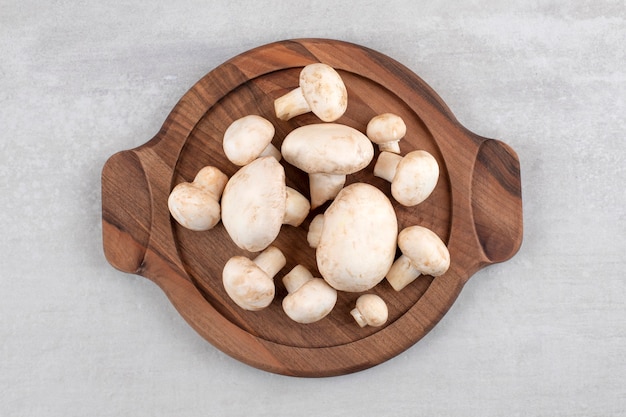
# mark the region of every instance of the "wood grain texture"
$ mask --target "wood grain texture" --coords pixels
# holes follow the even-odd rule
[[[318,377],[345,374],[371,367],[401,353],[424,336],[449,309],[467,280],[479,269],[493,263],[505,261],[516,253],[522,241],[522,212],[519,162],[513,150],[498,140],[479,137],[460,125],[442,100],[420,78],[395,60],[369,49],[340,41],[320,39],[301,39],[268,44],[232,58],[203,77],[179,101],[156,136],[143,146],[111,156],[102,171],[103,248],[108,261],[120,270],[145,276],[160,286],[183,317],[204,338],[232,357],[264,370],[287,375]],[[452,261],[448,273],[435,279],[424,275],[400,292],[396,292],[384,281],[369,292],[379,294],[388,304],[391,318],[383,328],[359,328],[349,314],[359,294],[340,293],[335,310],[322,321],[304,326],[291,321],[280,308],[285,291],[280,278],[299,262],[316,272],[314,250],[307,246],[306,233],[311,219],[327,207],[328,203],[313,211],[301,227],[284,226],[274,245],[284,251],[288,264],[276,277],[277,295],[270,307],[257,313],[240,310],[228,297],[221,284],[221,271],[227,259],[235,255],[254,256],[234,246],[221,224],[208,232],[192,232],[179,226],[169,215],[166,199],[174,185],[191,179],[205,165],[214,165],[231,177],[238,169],[224,157],[221,141],[226,127],[237,118],[250,114],[260,114],[276,126],[275,146],[279,147],[286,134],[298,126],[320,121],[310,113],[285,122],[277,119],[273,113],[273,100],[296,87],[300,68],[312,62],[324,62],[336,68],[346,82],[349,98],[348,112],[337,121],[363,131],[371,117],[384,112],[396,112],[406,121],[408,134],[401,144],[402,155],[414,149],[428,150],[439,162],[441,174],[436,190],[424,203],[409,209],[394,202],[400,229],[416,224],[431,228],[448,244]],[[378,187],[390,197],[390,185],[372,174],[375,160],[364,170],[348,177],[347,184],[364,180]],[[283,161],[289,185],[308,197],[308,176]]]

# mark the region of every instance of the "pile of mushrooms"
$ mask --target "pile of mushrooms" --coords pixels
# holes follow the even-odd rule
[[[288,263],[282,251],[273,245],[284,224],[298,228],[313,210],[331,201],[326,210],[312,219],[307,234],[308,244],[314,249],[319,278],[299,263],[281,278],[288,293],[282,300],[283,312],[293,321],[304,324],[316,322],[330,314],[336,304],[338,291],[359,294],[350,313],[359,327],[385,325],[389,315],[387,304],[380,296],[368,292],[385,279],[394,290],[401,291],[422,273],[436,277],[446,273],[450,264],[450,255],[444,242],[432,231],[420,225],[410,225],[398,233],[399,226],[393,204],[382,191],[370,184],[358,182],[345,186],[346,176],[367,168],[375,157],[374,143],[380,149],[372,174],[389,181],[392,198],[403,206],[414,206],[426,200],[436,187],[439,175],[438,161],[425,150],[413,150],[402,156],[399,142],[407,133],[407,127],[401,117],[392,113],[383,113],[372,117],[364,132],[336,121],[345,113],[348,105],[347,89],[339,73],[327,64],[315,63],[304,67],[300,74],[298,87],[275,99],[273,108],[277,119],[287,120],[312,111],[322,122],[297,127],[286,135],[279,150],[272,143],[276,130],[270,121],[258,115],[248,115],[234,121],[223,133],[222,143],[225,157],[239,168],[230,178],[213,166],[202,167],[192,182],[177,184],[169,196],[168,207],[174,220],[184,227],[199,232],[210,230],[221,220],[224,228],[237,247],[248,252],[260,252],[254,259],[235,253],[223,267],[222,280],[225,291],[236,305],[248,311],[262,310],[271,304],[276,294],[274,279]],[[280,159],[308,174],[311,200],[286,185],[285,170]],[[398,247],[403,254],[395,260]]]

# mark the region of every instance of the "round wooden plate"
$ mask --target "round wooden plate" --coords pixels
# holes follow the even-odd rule
[[[394,60],[368,48],[336,40],[302,39],[272,43],[238,55],[208,73],[181,98],[156,136],[138,148],[117,153],[106,162],[102,174],[103,242],[106,259],[119,270],[145,276],[160,286],[186,321],[209,342],[238,360],[264,370],[287,375],[319,377],[345,374],[374,366],[406,350],[426,334],[446,313],[471,275],[484,266],[509,259],[516,253],[522,241],[522,212],[519,162],[513,150],[500,141],[479,137],[462,127],[436,93],[411,71]],[[409,131],[401,143],[402,154],[421,148],[433,154],[440,164],[440,178],[434,193],[423,203],[410,209],[394,202],[400,229],[417,224],[431,228],[448,244],[452,265],[446,274],[437,278],[422,276],[399,293],[393,290],[385,280],[372,290],[388,303],[390,317],[384,328],[358,327],[349,313],[360,293],[341,293],[332,314],[317,323],[305,325],[292,322],[282,311],[281,302],[286,293],[280,278],[299,262],[316,274],[315,251],[307,246],[306,235],[310,220],[329,204],[312,211],[302,227],[284,226],[274,244],[284,252],[288,265],[276,276],[277,296],[269,307],[256,313],[239,309],[227,296],[221,284],[221,272],[226,260],[235,255],[255,256],[236,247],[221,224],[207,232],[192,232],[179,226],[168,214],[167,197],[175,184],[191,180],[203,166],[214,165],[231,177],[238,169],[224,157],[221,140],[226,127],[244,115],[258,114],[270,120],[277,128],[273,143],[279,148],[285,135],[298,126],[320,122],[312,113],[284,122],[274,117],[273,100],[297,86],[300,68],[314,62],[325,62],[339,71],[347,86],[349,98],[348,112],[338,121],[363,131],[373,115],[393,111],[405,120]],[[347,183],[362,181],[375,185],[390,197],[390,184],[373,176],[374,161],[364,171],[348,176]],[[307,175],[281,160],[286,170],[288,185],[309,196]]]

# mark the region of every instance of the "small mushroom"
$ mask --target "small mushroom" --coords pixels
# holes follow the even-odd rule
[[[418,226],[411,226],[402,230],[398,236],[398,245],[403,254],[394,262],[387,275],[387,280],[393,288],[398,292],[416,279],[420,274],[429,275],[436,277],[442,275],[447,271],[450,265],[450,255],[448,249],[438,235],[426,227]]]
[[[439,167],[437,162],[431,154],[422,150],[419,150],[408,153],[403,157],[394,153],[386,152],[381,152],[375,165],[374,170],[374,175],[391,182],[391,192],[393,197],[401,204],[405,206],[414,206],[424,201],[433,191],[437,183],[439,175]]]
[[[383,113],[372,118],[366,128],[366,133],[369,139],[378,145],[380,151],[384,151],[391,152],[396,154],[400,153],[399,141],[406,135],[406,125],[401,117],[392,113]]]
[[[275,158],[267,156],[259,158],[239,169],[227,183],[222,196],[222,221],[227,232],[237,246],[250,252],[254,252],[262,250],[271,244],[278,236],[282,223],[299,226],[309,213],[310,207],[308,200],[295,190],[285,186],[285,170]]]
[[[346,176],[367,167],[373,158],[374,152],[372,143],[364,134],[353,128],[345,125],[334,123],[324,123],[306,125],[296,128],[287,135],[282,144],[281,151],[286,161],[309,174],[311,201],[311,207],[315,208],[334,198],[344,185],[346,180]]]
[[[260,156],[272,156],[279,160],[282,158],[277,148],[272,145],[270,141],[274,138],[275,129],[270,121],[258,115],[247,115],[232,122],[226,130],[223,137],[223,149],[226,156],[234,165],[243,166],[248,164]]]
[[[282,252],[273,245],[266,249],[253,260],[247,258],[243,256],[235,256],[229,259],[223,269],[222,278],[224,287],[228,295],[237,305],[246,310],[257,311],[267,307],[272,301],[275,295],[275,286],[273,278],[286,264],[286,260]]]
[[[345,112],[347,108],[347,90],[341,77],[331,66],[321,63],[313,63],[305,66],[301,71],[299,77],[299,87],[282,96],[275,100],[274,104],[276,116],[280,119],[285,121],[302,114],[312,112],[324,122],[331,122],[340,118]]]
[[[323,279],[313,277],[309,270],[301,265],[296,265],[288,274],[283,277],[283,283],[289,294],[284,298],[282,303],[283,309],[289,318],[299,323],[306,324],[315,322],[320,320],[329,314],[335,305],[337,300],[337,291],[326,283]]]
[[[172,216],[180,225],[191,230],[198,231],[208,230],[214,227],[220,220],[220,206],[219,201],[225,186],[229,178],[217,168],[212,166],[206,166],[199,171],[192,182],[184,182],[176,185],[170,194],[168,200],[168,207]]]
[[[357,299],[355,308],[350,312],[353,317],[360,327],[370,326],[375,327],[380,327],[388,320],[388,309],[386,304],[382,298],[374,294],[363,294]]]
[[[372,288],[384,278],[392,264],[396,253],[397,225],[396,215],[389,199],[374,186],[364,183],[354,183],[343,188],[323,215],[316,216],[311,225],[307,239],[311,247],[316,248],[316,258],[318,269],[322,277],[335,289],[350,292],[361,292]]]

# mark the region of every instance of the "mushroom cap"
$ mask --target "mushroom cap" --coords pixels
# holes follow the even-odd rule
[[[168,207],[172,216],[179,224],[188,229],[195,231],[202,231],[211,229],[220,221],[220,206],[211,193],[204,190],[196,184],[192,183],[179,183],[172,191],[168,199]]]
[[[396,214],[388,198],[374,186],[364,183],[354,183],[342,189],[325,213],[320,240],[316,250],[316,257],[318,269],[322,277],[333,287],[338,290],[352,292],[360,292],[372,288],[383,279],[394,261],[398,228]]]
[[[227,293],[234,302],[239,306],[244,309],[252,311],[257,311],[266,307],[272,302],[275,294],[275,286],[272,278],[271,278],[251,260],[242,256],[234,256],[228,260],[224,267],[222,275],[223,284]]]
[[[363,318],[367,325],[375,327],[381,326],[388,320],[388,308],[384,300],[376,294],[363,294],[356,300],[356,308]]]
[[[383,113],[372,118],[369,122],[366,128],[366,133],[371,141],[377,144],[385,143],[394,141],[398,141],[406,135],[406,124],[400,116],[392,113]]]
[[[337,291],[331,287],[321,278],[312,278],[305,283],[296,291],[287,295],[283,300],[282,305],[284,310],[288,317],[297,322],[305,324],[316,322],[330,313],[335,305],[337,300]]]
[[[437,234],[425,227],[419,226],[411,226],[402,230],[398,236],[398,245],[403,254],[410,259],[413,266],[423,274],[427,275],[436,276],[444,274],[448,269],[450,265],[450,255],[447,247]]]
[[[331,122],[336,120],[344,114],[347,108],[347,90],[341,77],[334,68],[326,64],[320,63],[313,63],[304,67],[300,73],[299,80],[299,84],[303,95],[313,113],[325,122]]]
[[[276,159],[268,156],[259,158],[238,170],[227,183],[222,196],[222,222],[226,230],[236,245],[243,249],[253,252],[263,250],[273,242],[279,234],[285,213],[286,205],[286,197],[285,174],[284,169]]]
[[[295,129],[286,136],[281,147],[281,153],[287,162],[308,173],[322,173],[338,175],[347,175],[358,171],[368,166],[374,156],[374,149],[370,140],[361,132],[349,126],[335,123],[322,123],[305,125]]]
[[[421,150],[418,150],[407,153],[402,159],[398,165],[394,178],[391,185],[391,192],[394,198],[401,204],[405,206],[414,206],[424,201],[433,191],[437,183],[439,175],[439,167],[435,158],[428,152]]]
[[[259,156],[271,142],[275,132],[273,124],[268,120],[258,115],[247,115],[232,122],[226,130],[223,139],[223,149],[226,156],[231,162],[239,166],[245,165],[251,162]]]

